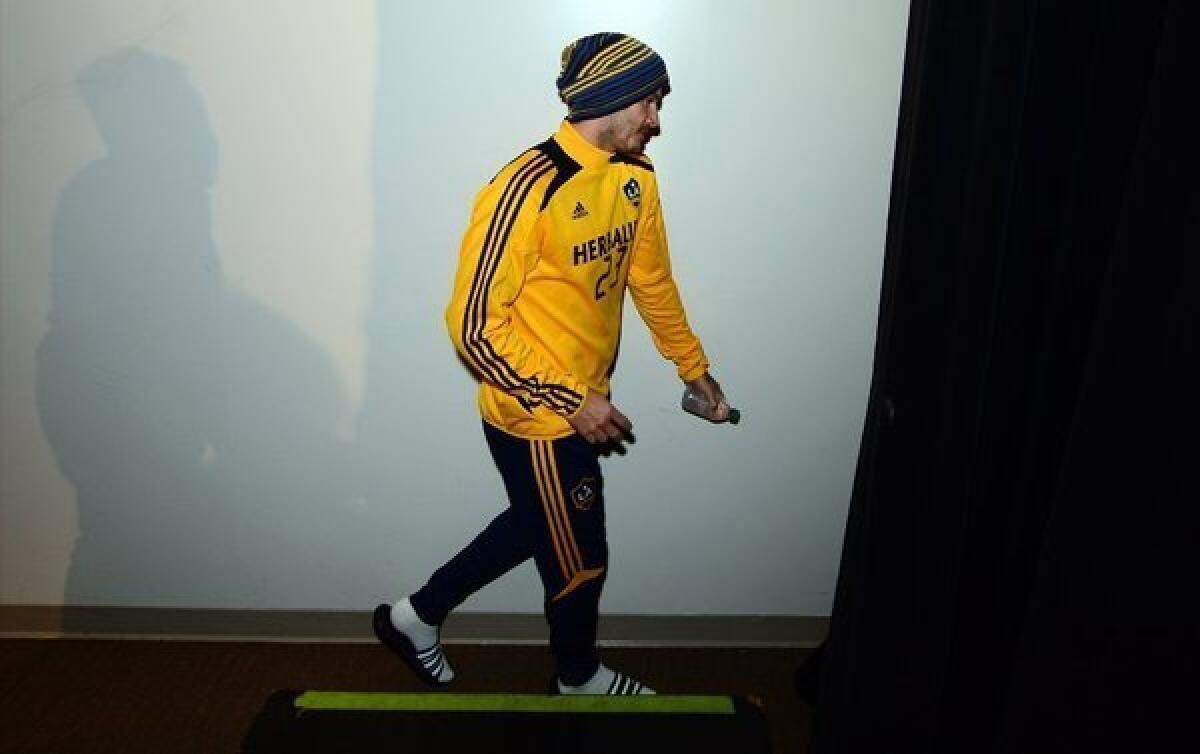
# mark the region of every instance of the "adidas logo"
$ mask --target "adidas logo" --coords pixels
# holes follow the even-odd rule
[[[587,216],[589,214],[585,207],[583,206],[581,201],[576,204],[572,217],[577,220]]]

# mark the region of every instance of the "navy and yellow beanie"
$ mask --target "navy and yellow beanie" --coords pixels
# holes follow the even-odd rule
[[[563,49],[560,75],[556,82],[560,98],[568,107],[567,121],[574,122],[600,117],[622,109],[660,90],[664,96],[671,90],[664,60],[656,52],[635,38],[619,33],[599,33],[578,39]]]

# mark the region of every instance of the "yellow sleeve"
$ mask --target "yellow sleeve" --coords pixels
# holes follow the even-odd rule
[[[676,364],[680,378],[689,381],[699,378],[707,371],[709,364],[700,342],[689,326],[679,293],[672,276],[665,229],[656,183],[650,182],[647,213],[636,242],[629,272],[628,286],[636,306],[652,337],[654,343],[663,356]]]
[[[544,404],[564,417],[574,415],[582,405],[587,386],[575,377],[554,368],[549,361],[520,338],[513,328],[511,309],[524,284],[526,275],[537,262],[539,250],[537,225],[541,192],[535,189],[554,169],[549,159],[535,152],[523,155],[506,168],[476,196],[469,226],[462,242],[452,295],[445,313],[445,322],[456,349],[483,380],[518,399],[529,409]]]

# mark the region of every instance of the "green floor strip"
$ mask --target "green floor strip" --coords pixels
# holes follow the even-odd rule
[[[732,698],[727,696],[672,695],[615,696],[491,694],[334,692],[308,691],[295,698],[295,707],[301,710],[360,710],[510,712],[566,713],[621,713],[733,715],[735,711]]]

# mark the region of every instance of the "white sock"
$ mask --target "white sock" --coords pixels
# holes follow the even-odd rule
[[[623,674],[615,671],[601,664],[592,678],[583,684],[576,686],[568,686],[558,680],[558,687],[561,694],[618,695],[635,695],[656,694],[654,690]]]
[[[390,615],[393,626],[410,640],[417,651],[419,661],[442,682],[449,682],[455,675],[441,647],[438,627],[426,624],[421,620],[412,606],[410,601],[407,597],[393,604]]]

